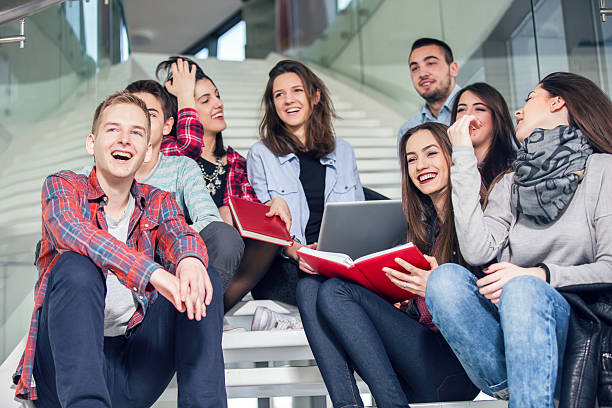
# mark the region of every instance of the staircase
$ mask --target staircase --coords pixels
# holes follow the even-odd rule
[[[33,264],[34,247],[41,234],[41,216],[40,193],[44,178],[49,174],[62,169],[80,169],[91,160],[85,150],[85,139],[90,130],[93,113],[97,104],[109,94],[124,87],[133,80],[154,77],[154,68],[165,55],[133,54],[129,62],[102,70],[92,79],[85,81],[53,114],[35,123],[3,124],[14,137],[6,151],[0,153],[0,159],[3,164],[0,169],[0,298],[0,362],[4,360],[26,333],[33,306],[33,289],[37,274]],[[354,147],[362,184],[392,198],[400,198],[400,177],[396,149],[396,131],[403,119],[368,96],[315,68],[330,90],[339,118],[334,124],[337,136],[345,139]],[[272,55],[264,60],[249,60],[242,62],[224,62],[211,59],[198,61],[220,90],[225,106],[225,112],[228,128],[224,133],[224,141],[245,156],[252,144],[258,140],[257,127],[260,116],[260,102],[271,67],[283,57]],[[10,406],[10,400],[3,399],[4,393],[0,392],[0,406]],[[2,370],[0,383],[5,381],[9,372]]]

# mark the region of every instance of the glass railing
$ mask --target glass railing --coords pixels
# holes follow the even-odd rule
[[[33,305],[32,291],[37,274],[33,264],[34,246],[40,236],[40,226],[26,220],[30,203],[22,197],[39,196],[42,179],[31,175],[33,168],[39,165],[40,158],[51,160],[62,151],[39,155],[28,163],[28,152],[36,151],[38,141],[61,129],[63,107],[64,102],[79,92],[92,100],[98,98],[99,81],[112,66],[126,60],[129,55],[128,38],[122,3],[117,0],[91,0],[66,2],[51,7],[25,18],[25,47],[20,49],[19,44],[0,44],[0,160],[3,164],[0,169],[0,363],[26,332]],[[0,25],[0,37],[13,36],[19,32],[19,21]],[[40,215],[33,220],[39,223]]]
[[[465,85],[478,81],[488,82],[501,91],[512,110],[521,106],[527,94],[542,77],[551,72],[566,70],[586,75],[608,91],[612,77],[611,63],[612,21],[602,22],[600,14],[600,0],[575,1],[571,0],[444,0],[430,1],[382,0],[351,0],[347,8],[327,19],[321,17],[316,21],[328,21],[316,39],[302,38],[307,22],[291,25],[296,32],[280,32],[282,36],[279,42],[284,53],[327,68],[385,96],[396,102],[403,115],[410,116],[424,103],[412,86],[408,62],[411,44],[419,37],[431,37],[441,39],[449,44],[460,67],[457,84]],[[291,20],[279,9],[278,21]],[[284,3],[300,3],[295,0]]]

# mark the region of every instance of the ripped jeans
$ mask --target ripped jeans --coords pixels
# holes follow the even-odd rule
[[[470,271],[456,264],[444,264],[434,270],[428,278],[426,302],[435,323],[459,359],[471,380],[486,394],[502,399],[509,399],[509,408],[553,408],[553,397],[559,393],[560,385],[556,383],[560,375],[568,329],[570,307],[561,294],[544,281],[532,276],[520,276],[512,279],[503,288],[499,304],[495,305],[478,292],[477,279]]]

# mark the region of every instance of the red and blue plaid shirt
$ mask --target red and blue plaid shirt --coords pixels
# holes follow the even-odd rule
[[[191,108],[183,108],[178,113],[178,118],[176,128],[176,134],[170,134],[163,137],[161,145],[161,152],[168,156],[186,156],[194,159],[200,156],[203,148],[203,137],[204,129],[196,110]]]
[[[227,152],[227,161],[229,165],[229,168],[227,176],[227,186],[224,198],[224,205],[229,205],[229,197],[232,196],[256,202],[260,202],[259,201],[253,188],[250,184],[247,177],[246,161],[244,157],[230,147],[228,145]]]
[[[149,283],[150,275],[157,269],[162,267],[172,273],[180,260],[187,257],[196,257],[207,266],[208,258],[205,246],[199,235],[186,224],[182,213],[171,194],[147,185],[134,182],[130,190],[136,204],[130,220],[127,242],[123,243],[108,233],[104,210],[108,198],[99,185],[94,168],[89,177],[68,171],[59,172],[47,177],[42,190],[42,240],[40,253],[37,262],[39,277],[35,287],[35,304],[23,357],[13,378],[17,385],[16,396],[25,399],[37,399],[36,390],[32,383],[32,374],[40,312],[45,298],[49,274],[62,253],[75,252],[86,256],[106,274],[110,269],[124,285],[133,290],[139,303],[138,308],[128,323],[128,331],[142,322],[145,311],[157,297],[157,293]]]
[[[178,136],[172,135],[166,135],[162,141],[162,152],[167,155],[183,155],[195,159],[201,156],[203,145],[203,135],[204,129],[199,119],[197,111],[188,107],[179,111],[179,117],[176,128],[176,132]],[[227,176],[227,187],[224,198],[224,205],[229,205],[229,196],[234,196],[252,201],[259,202],[255,192],[247,179],[246,160],[240,154],[228,146],[227,151],[227,161],[229,165]]]

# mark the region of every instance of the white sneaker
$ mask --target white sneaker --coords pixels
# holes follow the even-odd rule
[[[245,332],[246,330],[245,328],[241,327],[235,327],[230,325],[228,320],[224,316],[223,323],[223,333],[238,332]]]
[[[299,317],[276,312],[264,306],[259,306],[255,311],[251,327],[251,331],[283,330],[298,330],[303,328],[302,323]]]

